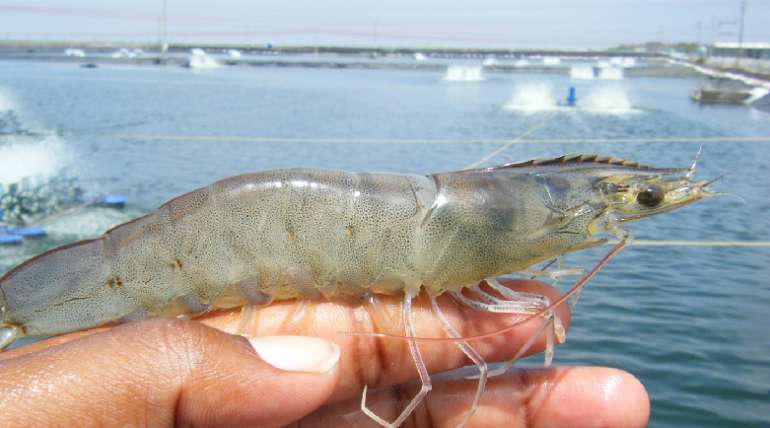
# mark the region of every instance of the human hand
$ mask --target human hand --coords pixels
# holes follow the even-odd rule
[[[286,301],[262,309],[250,332],[260,335],[251,341],[192,321],[158,319],[56,337],[0,354],[0,407],[3,425],[83,426],[90,425],[123,426],[279,426],[298,421],[304,426],[375,426],[374,422],[358,410],[363,384],[371,386],[367,404],[382,417],[391,421],[419,386],[408,381],[416,376],[405,341],[338,334],[342,331],[372,331],[372,319],[364,307],[326,302],[313,303],[297,325],[289,325],[292,334],[320,337],[328,340],[275,336],[297,305]],[[521,370],[490,379],[478,410],[467,426],[645,426],[650,411],[645,390],[633,376],[615,369],[575,367],[544,370]],[[477,383],[452,374],[434,377],[434,390],[406,423],[418,426],[456,426],[469,407]],[[471,335],[498,329],[511,322],[507,317],[468,310],[450,303],[448,298],[439,300],[450,320],[462,334]],[[489,362],[511,357],[537,326],[539,320],[533,320],[508,333],[471,343]],[[452,342],[420,342],[427,369],[436,373],[468,364],[464,356]],[[418,337],[442,337],[440,323],[430,313],[430,305],[418,299],[414,306]],[[232,333],[239,324],[238,310],[207,316],[202,322]],[[556,290],[532,280],[506,283],[516,290],[538,292],[556,298]],[[398,299],[381,298],[384,312],[397,313]],[[558,312],[567,327],[569,312],[563,305]],[[543,340],[533,346],[532,352],[543,350]]]

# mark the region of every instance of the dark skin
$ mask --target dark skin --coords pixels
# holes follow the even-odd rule
[[[339,362],[323,374],[280,370],[262,360],[244,337],[220,331],[235,331],[239,321],[239,311],[221,312],[204,317],[203,322],[159,319],[59,336],[0,354],[0,414],[4,426],[281,426],[294,423],[303,426],[378,426],[359,411],[362,385],[369,384],[368,405],[386,420],[392,420],[419,387],[405,341],[346,335],[340,331],[374,331],[373,318],[362,306],[322,302],[309,305],[297,325],[283,325],[285,318],[295,312],[297,303],[277,303],[260,311],[249,332],[260,335],[289,334],[322,337],[336,342],[341,350]],[[479,408],[466,426],[548,427],[645,426],[650,413],[646,390],[632,375],[617,369],[594,367],[561,367],[543,370],[518,370],[490,379]],[[434,389],[405,426],[453,427],[461,420],[475,391],[476,381],[462,378],[469,373],[433,376]],[[476,312],[458,306],[445,296],[438,300],[452,323],[465,336],[496,330],[511,323],[510,317]],[[540,322],[533,319],[510,332],[471,343],[488,362],[511,358]],[[452,342],[421,342],[420,348],[430,373],[441,372],[470,364],[462,353]],[[445,337],[425,298],[414,302],[415,323],[420,337]],[[504,281],[515,290],[543,293],[554,299],[558,291],[536,281]],[[389,323],[389,315],[399,319],[398,298],[383,298],[374,319]],[[569,323],[569,311],[563,304],[558,311],[566,327]],[[545,343],[540,339],[531,352],[541,352]],[[398,327],[385,329],[399,334]]]

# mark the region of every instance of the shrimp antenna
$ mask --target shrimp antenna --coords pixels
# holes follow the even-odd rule
[[[433,342],[445,342],[460,343],[464,341],[485,339],[506,333],[529,321],[542,316],[566,302],[569,297],[580,291],[585,284],[590,280],[616,255],[626,246],[628,239],[623,238],[613,246],[610,250],[590,271],[585,274],[567,291],[548,306],[537,312],[498,330],[483,334],[456,338],[439,338],[417,337],[409,337],[393,334],[369,332],[349,332],[339,331],[338,333],[343,335],[377,337],[414,341]]]
[[[736,199],[745,205],[747,203],[746,199],[739,195],[731,193],[725,192],[713,192],[709,189],[707,187],[716,182],[722,179],[725,176],[722,174],[706,182],[699,187],[705,191],[704,195],[708,197],[731,197]]]
[[[697,163],[702,153],[703,146],[701,145],[700,145],[696,154],[690,166],[686,175],[686,178],[689,179],[694,175],[696,169]]]
[[[716,177],[706,182],[699,187],[704,188],[705,188],[714,183],[724,178],[724,174],[721,174]]]

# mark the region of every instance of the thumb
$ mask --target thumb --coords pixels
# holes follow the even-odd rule
[[[88,423],[96,425],[267,426],[281,426],[307,415],[326,401],[334,389],[338,376],[339,347],[332,342],[312,337],[294,336],[276,336],[251,339],[230,335],[195,322],[176,320],[152,320],[122,326],[52,347],[0,361],[0,408],[4,423],[70,426]]]

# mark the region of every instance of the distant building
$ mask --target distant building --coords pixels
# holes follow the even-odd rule
[[[745,58],[765,60],[770,60],[770,43],[757,42],[740,44],[736,42],[715,42],[710,51],[711,56],[717,57],[738,58]]]
[[[741,69],[752,73],[764,75],[770,78],[770,43],[764,42],[745,42],[741,44],[734,42],[717,42],[709,47],[707,56],[704,59],[704,63],[710,66],[721,68],[726,68]]]

